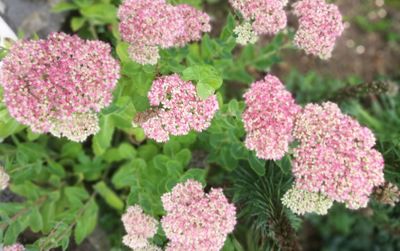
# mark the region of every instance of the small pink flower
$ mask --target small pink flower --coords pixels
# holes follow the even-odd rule
[[[122,217],[122,221],[124,226],[127,233],[123,238],[123,243],[127,246],[135,250],[138,249],[145,248],[151,245],[148,240],[154,236],[157,231],[158,221],[155,219],[145,214],[140,206],[136,205],[129,207],[126,212]]]
[[[97,113],[112,102],[112,92],[119,78],[119,64],[111,55],[111,47],[107,44],[100,41],[86,41],[76,36],[72,36],[62,33],[53,33],[45,40],[18,41],[12,46],[9,53],[3,61],[0,77],[0,82],[4,90],[4,101],[10,113],[18,122],[31,127],[32,131],[39,133],[54,131],[55,123],[65,124],[73,119],[76,114],[88,114]],[[72,132],[59,132],[64,136]],[[88,135],[82,135],[80,139],[84,139]]]
[[[174,187],[171,192],[163,195],[162,200],[166,214],[161,220],[163,228],[169,241],[166,250],[173,251],[185,251],[189,250],[204,251],[219,251],[223,246],[226,238],[229,233],[233,231],[236,224],[236,210],[234,205],[229,203],[221,189],[212,189],[208,194],[204,193],[200,183],[193,180],[189,180],[184,183],[179,184]]]
[[[294,43],[300,48],[304,49],[306,53],[316,55],[323,59],[327,59],[330,58],[336,42],[337,38],[340,37],[344,30],[341,13],[336,5],[327,3],[323,0],[303,0],[296,2],[293,6],[295,15],[299,17],[299,27],[294,39]]]
[[[311,192],[320,192],[333,200],[344,203],[351,209],[366,207],[370,196],[375,186],[383,185],[384,179],[383,173],[384,163],[382,155],[377,151],[371,148],[375,145],[375,137],[369,129],[361,126],[357,121],[346,115],[342,114],[338,106],[333,103],[328,102],[321,105],[309,104],[304,109],[297,117],[293,134],[299,144],[294,150],[294,161],[292,170],[296,180],[296,187]]]
[[[17,243],[9,246],[5,246],[3,249],[3,251],[25,251],[25,247],[21,244]]]
[[[210,19],[208,15],[188,5],[184,4],[174,6],[165,2],[164,0],[126,0],[119,6],[118,16],[120,20],[119,28],[122,39],[130,44],[129,52],[132,59],[141,64],[156,64],[159,57],[158,51],[158,47],[167,48],[182,46],[192,41],[199,41],[203,32],[207,32],[211,30]]]
[[[266,34],[272,35],[277,33],[281,30],[285,28],[287,24],[287,17],[284,8],[287,2],[282,0],[229,0],[234,9],[238,10],[243,16],[246,21],[252,22],[252,26],[254,31],[259,35]]]
[[[264,80],[253,83],[248,91],[244,95],[246,105],[246,109],[242,115],[242,119],[247,133],[245,143],[246,147],[251,150],[255,150],[258,157],[264,159],[271,159],[276,160],[281,159],[288,150],[289,143],[292,141],[292,132],[294,125],[295,116],[301,109],[295,102],[290,92],[287,91],[279,79],[271,75],[267,75]]]
[[[169,140],[169,135],[187,135],[192,129],[199,132],[208,128],[214,115],[218,109],[218,104],[215,94],[205,100],[201,100],[197,95],[194,85],[189,81],[184,81],[176,74],[162,77],[155,80],[148,94],[150,104],[154,107],[145,112],[138,113],[133,123],[142,127],[147,137],[151,138],[159,142],[164,142]]]

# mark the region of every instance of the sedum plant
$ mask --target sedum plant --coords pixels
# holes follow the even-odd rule
[[[379,210],[379,203],[393,205],[398,201],[397,172],[392,167],[384,168],[385,157],[395,164],[398,156],[390,139],[381,135],[385,127],[365,111],[361,101],[348,110],[349,100],[329,102],[332,93],[324,92],[307,99],[308,92],[294,88],[275,76],[274,66],[281,61],[280,52],[285,49],[303,50],[310,57],[328,60],[334,53],[335,42],[344,32],[342,16],[337,6],[324,0],[299,0],[292,3],[282,0],[231,0],[224,5],[227,17],[221,30],[214,26],[215,17],[201,8],[203,1],[129,0],[75,0],[58,3],[54,11],[71,11],[70,29],[75,35],[58,32],[46,38],[14,41],[4,52],[0,74],[1,101],[0,106],[0,186],[2,193],[0,207],[0,240],[2,250],[71,250],[72,246],[81,244],[96,230],[101,229],[107,233],[110,250],[194,250],[198,251],[239,250],[302,250],[299,235],[303,220],[328,214],[342,203],[346,206],[345,212],[372,206]],[[355,90],[354,96],[374,93],[361,87],[344,90]],[[288,14],[298,19],[298,26],[288,26]],[[381,102],[371,109],[377,116],[385,116],[376,111]],[[392,108],[391,114],[398,116],[398,109]]]

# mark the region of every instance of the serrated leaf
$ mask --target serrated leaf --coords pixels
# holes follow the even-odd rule
[[[251,168],[260,176],[264,176],[266,171],[265,168],[265,161],[257,158],[254,153],[251,153],[249,157],[249,163]]]
[[[107,184],[102,181],[99,181],[94,187],[95,189],[98,193],[105,201],[107,204],[113,208],[117,209],[118,211],[122,211],[124,207],[124,203],[112,189],[107,186]]]
[[[74,10],[78,9],[78,6],[76,4],[68,2],[61,2],[57,4],[52,8],[52,11],[58,13],[58,12],[62,12],[67,11]]]
[[[116,21],[117,19],[117,8],[113,5],[111,4],[99,3],[97,4],[92,4],[89,6],[82,8],[80,11],[82,15],[83,16],[98,22],[103,23],[112,23]]]
[[[82,17],[73,17],[71,20],[71,29],[75,32],[79,30],[81,28],[82,28],[86,21],[86,19]]]
[[[100,131],[93,137],[92,148],[96,155],[100,155],[104,154],[107,149],[111,144],[111,142],[115,127],[110,115],[105,115],[100,117]]]
[[[189,179],[193,179],[200,182],[204,185],[206,184],[206,175],[207,173],[205,169],[196,168],[192,168],[185,172],[183,176],[180,178],[180,182],[183,182]]]
[[[75,240],[78,245],[88,236],[93,232],[95,228],[97,223],[98,213],[98,207],[94,199],[91,199],[86,206],[85,210],[82,215],[82,216],[78,218],[74,232],[74,236]]]
[[[40,213],[38,208],[37,207],[33,207],[35,208],[32,208],[30,213],[29,220],[29,225],[32,231],[36,233],[43,229],[43,219],[41,214]]]
[[[197,93],[202,100],[204,100],[213,95],[214,91],[214,90],[210,85],[200,82],[199,82],[196,87],[196,89]]]

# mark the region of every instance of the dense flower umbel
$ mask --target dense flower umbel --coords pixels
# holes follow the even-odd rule
[[[170,135],[185,135],[192,129],[199,132],[209,127],[212,119],[218,108],[218,104],[215,94],[205,100],[201,100],[197,95],[195,87],[190,81],[183,81],[177,74],[169,76],[164,76],[159,78],[154,81],[148,96],[150,103],[154,108],[142,113],[138,113],[133,123],[141,126],[144,130],[146,136],[159,142],[164,142],[168,140]]]
[[[330,58],[335,45],[336,39],[343,33],[344,29],[341,13],[336,5],[327,3],[323,0],[302,0],[295,3],[293,7],[295,15],[299,17],[299,28],[294,39],[294,43],[300,48],[304,49],[308,53],[318,56],[323,59],[327,59]]]
[[[4,168],[5,167],[0,166],[0,190],[3,190],[7,188],[9,184],[10,177],[9,176],[6,172]]]
[[[25,251],[25,247],[21,244],[17,243],[18,244],[14,244],[10,246],[5,246],[3,249],[3,251]]]
[[[158,224],[157,220],[145,214],[140,206],[135,205],[129,207],[126,212],[122,217],[122,221],[124,226],[127,233],[123,238],[123,243],[127,246],[135,250],[145,250],[153,248],[155,250],[149,242],[148,239],[152,238],[156,233]]]
[[[246,105],[246,109],[243,114],[242,117],[247,134],[245,142],[246,147],[251,150],[255,150],[258,157],[264,159],[270,159],[277,160],[283,157],[288,150],[288,146],[292,139],[291,135],[294,125],[295,116],[301,109],[295,102],[290,92],[287,91],[279,79],[271,75],[267,75],[264,80],[253,83],[248,91],[244,95]]]
[[[109,45],[100,41],[85,41],[76,36],[72,36],[62,33],[52,33],[47,40],[29,41],[19,41],[12,46],[9,53],[3,61],[1,72],[0,81],[4,89],[4,100],[11,115],[20,123],[30,126],[34,132],[42,133],[59,130],[59,135],[67,136],[73,134],[78,138],[71,139],[81,141],[86,138],[88,131],[83,131],[84,135],[78,135],[78,131],[71,131],[88,119],[74,114],[89,114],[96,112],[109,105],[112,99],[112,92],[119,77],[119,63],[110,55],[111,49]],[[76,121],[78,124],[64,126],[65,132],[60,128],[54,128],[58,124],[64,124]],[[94,129],[89,133],[95,133]]]
[[[236,39],[237,43],[242,44],[240,45],[252,44],[256,43],[258,39],[258,38],[257,34],[253,31],[251,24],[249,22],[245,22],[235,27],[234,32],[235,33],[237,37]]]
[[[158,47],[167,48],[178,46],[182,46],[191,41],[200,40],[202,32],[207,32],[211,30],[208,15],[190,6],[185,4],[174,6],[165,2],[165,0],[125,0],[120,6],[118,12],[118,16],[120,20],[119,28],[122,39],[129,43],[131,48],[129,50],[131,58],[141,64],[156,64],[158,57],[159,59]]]
[[[375,143],[375,138],[371,131],[367,128],[361,126],[357,121],[346,115],[342,114],[338,106],[330,101],[321,105],[311,104],[307,105],[302,112],[297,117],[293,134],[295,138],[299,141],[299,146],[294,149],[294,154],[293,173],[296,179],[296,187],[312,192],[320,192],[328,196],[330,199],[345,203],[348,208],[355,209],[366,206],[370,195],[374,187],[380,185],[384,182],[383,172],[384,164],[382,156],[378,151],[372,149]]]
[[[171,192],[163,195],[162,200],[166,214],[161,221],[162,225],[167,237],[170,241],[166,250],[171,251],[185,251],[189,250],[204,251],[219,251],[223,246],[228,233],[233,231],[236,221],[236,210],[233,204],[230,204],[221,189],[213,189],[207,194],[203,192],[202,185],[198,182],[193,180],[189,180],[184,183],[176,185]]]
[[[259,35],[266,34],[275,34],[286,27],[287,23],[287,17],[284,8],[288,1],[280,0],[229,0],[234,9],[238,10],[241,13],[245,20],[252,23],[253,30]]]
[[[285,194],[282,199],[282,203],[287,207],[293,212],[300,215],[303,215],[307,213],[315,213],[321,215],[327,214],[329,208],[333,205],[333,201],[326,196],[320,193],[315,192],[311,192],[295,188],[290,188]]]

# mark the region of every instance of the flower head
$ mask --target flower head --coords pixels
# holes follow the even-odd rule
[[[293,173],[296,179],[296,187],[311,192],[320,192],[333,200],[345,203],[349,208],[354,209],[366,206],[370,195],[374,187],[380,185],[384,182],[383,172],[384,164],[382,156],[378,151],[372,149],[375,143],[375,138],[371,131],[367,128],[361,126],[357,121],[346,115],[342,114],[338,106],[330,101],[321,105],[311,104],[307,105],[304,109],[297,117],[293,133],[294,137],[298,140],[299,146],[294,149],[294,154]]]
[[[144,130],[147,137],[154,139],[159,142],[164,142],[168,140],[170,135],[185,135],[192,129],[199,132],[209,127],[212,119],[218,108],[218,103],[215,95],[211,96],[205,100],[201,100],[197,95],[194,85],[189,81],[183,81],[177,74],[161,77],[155,80],[148,94],[150,104],[154,107],[143,113],[138,113],[133,123],[141,126]]]
[[[246,109],[242,116],[245,129],[247,133],[245,143],[246,147],[251,150],[255,150],[258,157],[264,159],[272,159],[276,160],[282,158],[288,150],[289,143],[292,141],[292,132],[294,125],[295,116],[300,111],[300,107],[296,104],[291,94],[285,88],[279,79],[269,74],[265,79],[252,84],[250,89],[244,95],[246,105]]]
[[[168,3],[164,0],[125,0],[120,6],[118,12],[118,16],[120,20],[119,28],[122,39],[130,44],[129,53],[132,59],[141,64],[156,64],[159,57],[158,47],[167,48],[182,46],[192,41],[200,40],[202,32],[207,32],[211,30],[210,19],[208,15],[188,5],[184,4],[174,6]]]
[[[123,238],[123,243],[127,246],[135,250],[147,250],[146,248],[153,246],[149,243],[148,239],[152,238],[156,233],[158,224],[157,220],[145,214],[140,206],[136,205],[134,206],[130,206],[122,217],[122,221],[124,226],[127,233]]]
[[[326,196],[320,193],[315,192],[311,192],[295,188],[290,188],[285,194],[282,199],[282,203],[287,207],[293,212],[299,215],[303,215],[307,213],[315,213],[321,215],[326,215],[330,207],[333,205],[333,201]]]
[[[234,32],[235,33],[237,37],[236,40],[239,44],[244,45],[249,44],[253,44],[257,42],[258,38],[257,34],[254,32],[252,27],[250,23],[248,22],[244,22],[244,23],[240,25],[235,27]]]
[[[230,0],[231,5],[243,15],[244,19],[248,22],[252,22],[252,26],[254,31],[259,35],[266,34],[275,34],[286,27],[287,23],[287,17],[284,8],[288,1],[280,0]]]
[[[189,180],[184,183],[176,185],[171,192],[163,195],[162,200],[166,214],[161,220],[163,228],[167,237],[170,241],[166,250],[182,251],[187,250],[210,251],[217,251],[222,248],[228,233],[233,231],[236,221],[236,210],[234,206],[228,202],[221,189],[212,189],[209,194],[204,193],[200,183],[193,180]]]
[[[25,251],[25,247],[21,244],[17,243],[15,244],[14,244],[10,246],[5,246],[3,249],[3,251]]]
[[[11,115],[19,122],[30,127],[34,132],[43,133],[49,132],[55,126],[53,122],[64,124],[71,120],[75,114],[84,114],[94,112],[98,112],[103,108],[109,105],[112,99],[112,92],[119,77],[119,64],[111,55],[111,49],[108,44],[98,41],[85,41],[76,36],[72,36],[62,33],[52,33],[47,40],[29,41],[19,41],[12,46],[9,54],[5,57],[1,71],[0,80],[4,90],[4,101]]]
[[[341,13],[336,5],[326,3],[325,0],[300,0],[293,5],[295,15],[299,17],[299,27],[294,39],[294,43],[300,48],[304,49],[306,53],[316,55],[323,59],[327,59],[330,58],[335,45],[336,39],[341,36],[344,30]]]
[[[8,174],[6,172],[4,168],[5,167],[0,166],[0,190],[3,190],[7,188],[9,184],[10,178]]]
[[[177,37],[184,32],[184,20],[172,5],[166,3],[165,0],[124,0],[120,6],[118,12],[118,16],[120,20],[119,27],[122,39],[131,44],[145,46],[159,46],[163,48],[166,48],[174,46]]]

